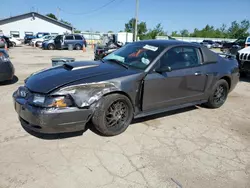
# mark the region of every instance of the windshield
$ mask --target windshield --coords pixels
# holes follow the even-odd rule
[[[110,54],[103,58],[103,60],[108,60],[117,61],[129,67],[132,67],[144,70],[162,51],[163,48],[159,46],[155,45],[150,45],[146,43],[142,42],[144,43],[131,43],[126,45]]]

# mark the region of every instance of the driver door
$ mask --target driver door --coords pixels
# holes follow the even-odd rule
[[[62,35],[58,35],[54,40],[56,50],[57,49],[61,49],[62,48],[62,44],[63,36]]]
[[[160,72],[153,71],[147,75],[144,81],[143,104],[143,111],[148,111],[157,110],[173,106],[180,105],[197,101],[204,99],[204,92],[207,82],[207,76],[205,70],[201,64],[201,57],[198,49],[191,47],[176,47],[167,51],[160,59],[157,64],[157,69],[159,70],[165,67],[170,67],[171,71]],[[195,57],[189,58],[191,59],[179,58],[183,55],[189,54]],[[171,55],[171,51],[170,50],[174,51],[175,56]],[[189,53],[185,53],[186,50]]]

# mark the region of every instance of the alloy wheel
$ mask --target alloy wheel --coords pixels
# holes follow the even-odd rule
[[[123,126],[123,125],[128,119],[129,114],[128,111],[128,106],[124,101],[118,100],[111,104],[106,113],[106,118],[105,116],[106,122],[107,127],[111,128],[112,127],[119,127]]]
[[[217,104],[221,104],[225,102],[227,94],[226,87],[223,85],[219,85],[216,89],[214,95],[213,100],[214,98],[214,103]]]

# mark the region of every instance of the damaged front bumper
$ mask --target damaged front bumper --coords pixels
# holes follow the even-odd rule
[[[30,105],[25,99],[21,98],[17,98],[13,97],[14,101],[14,106],[17,113],[21,122],[22,126],[36,132],[45,133],[57,133],[74,132],[84,130],[86,123],[90,120],[92,113],[92,109],[80,109],[76,107],[72,107],[59,109],[53,108],[43,108]]]

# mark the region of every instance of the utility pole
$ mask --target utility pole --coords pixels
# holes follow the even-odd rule
[[[59,22],[60,20],[60,9],[61,8],[57,7],[57,18]]]
[[[135,24],[134,28],[135,26],[134,31],[134,40],[137,41],[137,36],[138,30],[137,32],[138,28],[137,29],[138,21],[138,14],[139,4],[139,0],[136,0],[136,5],[135,20]]]

